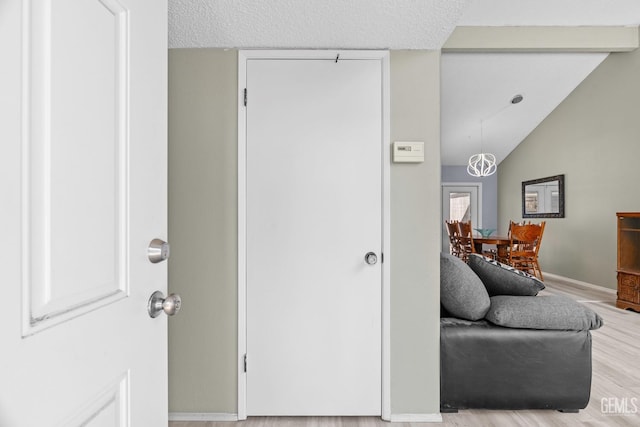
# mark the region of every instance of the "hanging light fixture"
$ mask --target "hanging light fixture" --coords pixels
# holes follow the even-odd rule
[[[467,168],[467,172],[474,177],[486,177],[495,173],[497,169],[496,160],[495,156],[490,153],[484,153],[483,148],[483,121],[481,121],[481,148],[480,153],[472,155],[469,159]]]
[[[496,157],[490,153],[484,153],[483,148],[483,119],[480,122],[481,139],[480,137],[481,147],[480,153],[472,155],[469,159],[467,168],[467,172],[474,177],[486,177],[494,174],[497,170]],[[517,94],[510,99],[510,104],[514,105],[520,103],[524,98],[522,94]],[[492,117],[504,110],[508,105],[491,115]]]
[[[490,153],[480,153],[470,156],[469,163],[467,169],[468,173],[472,176],[477,177],[486,177],[491,175],[496,172],[497,168],[496,163],[496,159],[494,155]]]

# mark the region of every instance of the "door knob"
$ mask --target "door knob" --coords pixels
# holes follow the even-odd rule
[[[377,255],[373,252],[368,252],[365,256],[365,262],[369,265],[375,265],[377,262]]]
[[[162,311],[171,317],[179,312],[181,305],[181,299],[179,295],[175,294],[171,294],[165,298],[161,291],[155,291],[151,296],[148,302],[148,312],[151,318],[156,318]]]

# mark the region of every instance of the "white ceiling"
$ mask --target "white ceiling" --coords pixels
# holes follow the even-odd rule
[[[261,48],[440,49],[457,26],[640,26],[640,0],[329,0],[169,0],[169,47]],[[483,120],[484,150],[493,152],[501,162],[607,55],[600,53],[443,53],[442,58],[441,129],[442,165],[465,165],[468,157],[480,149],[480,121]],[[517,94],[523,94],[524,102],[511,106],[510,99]]]
[[[493,153],[499,163],[552,111],[565,99],[586,76],[606,58],[607,53],[475,53],[469,54],[447,53],[442,55],[441,78],[441,155],[442,165],[466,165],[470,155],[480,152],[482,143],[483,151]],[[510,102],[515,94],[521,94],[525,99],[516,105]]]
[[[441,156],[443,165],[466,165],[471,154],[481,151],[481,122],[483,151],[494,153],[499,163],[566,98],[607,56],[602,53],[443,53],[442,58],[441,83]],[[458,23],[459,26],[636,26],[640,23],[640,0],[475,0],[467,8]],[[516,93],[523,95],[525,100],[515,106],[509,102]]]
[[[234,0],[169,0],[169,48],[189,47],[246,48],[284,48],[439,49],[453,30],[471,0]]]
[[[640,1],[636,0],[474,0],[465,11],[457,25],[462,26],[635,26],[640,24]]]

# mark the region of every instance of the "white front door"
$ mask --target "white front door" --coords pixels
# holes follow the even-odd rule
[[[482,228],[481,197],[481,184],[452,184],[442,184],[442,252],[449,253],[449,240],[447,231],[445,225],[445,221],[453,220],[466,222],[471,221],[473,228]]]
[[[246,207],[247,415],[381,415],[382,177],[382,60],[318,58],[311,60],[248,59],[246,67],[247,106],[246,111]],[[365,255],[370,252],[378,259],[365,262]]]
[[[3,368],[0,392],[0,426],[30,427],[67,426],[167,426],[167,316],[152,319],[147,313],[147,299],[156,290],[167,291],[167,262],[152,264],[147,257],[147,247],[153,238],[167,239],[166,152],[167,6],[164,0],[6,0],[0,8],[0,121],[0,277],[4,303],[0,315],[0,358]]]

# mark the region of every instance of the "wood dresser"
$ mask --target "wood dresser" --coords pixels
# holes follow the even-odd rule
[[[640,212],[618,212],[617,217],[617,296],[616,307],[623,309],[631,309],[640,313]]]

